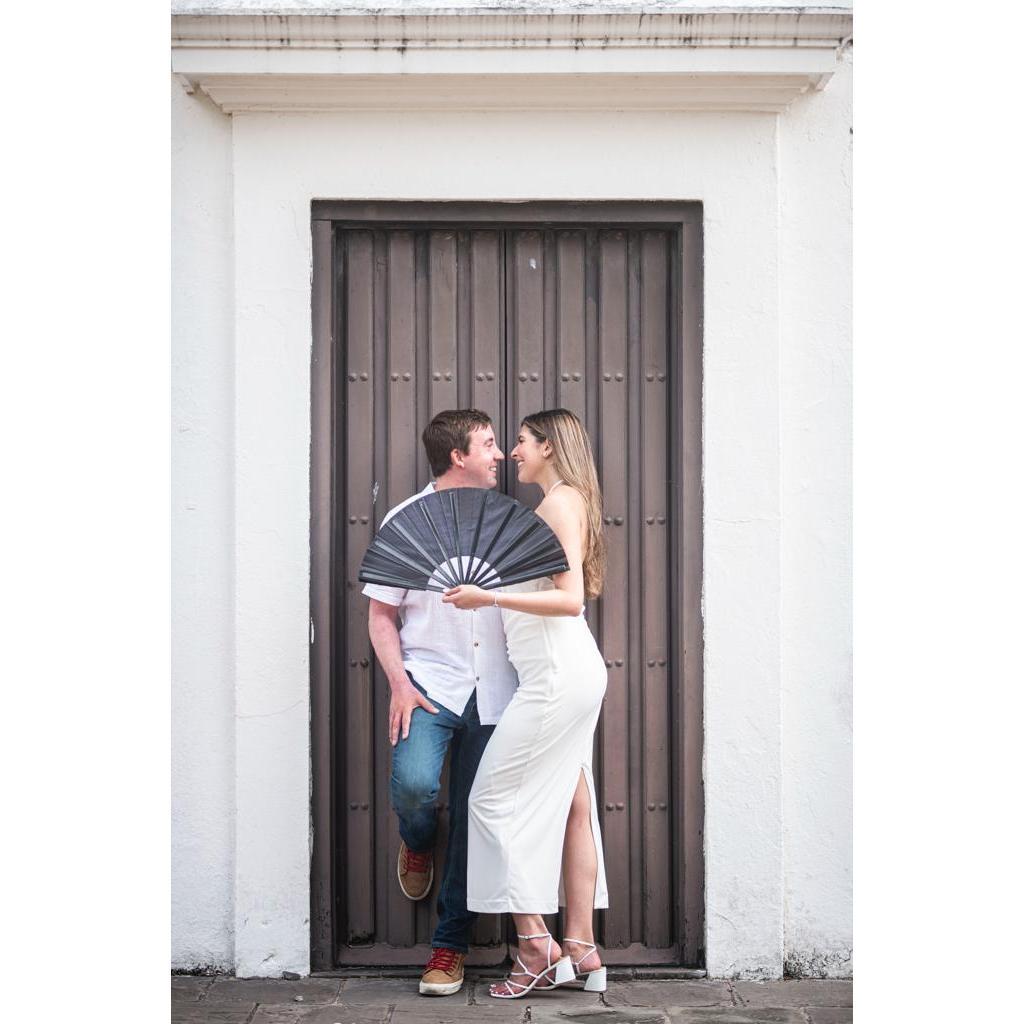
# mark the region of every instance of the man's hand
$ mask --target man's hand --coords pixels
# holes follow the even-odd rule
[[[392,747],[397,745],[400,730],[402,740],[408,738],[410,723],[413,712],[418,706],[432,714],[438,714],[438,709],[410,683],[406,683],[392,688],[389,709],[389,737]]]

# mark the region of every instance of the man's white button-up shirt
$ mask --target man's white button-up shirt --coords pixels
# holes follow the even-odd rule
[[[366,596],[399,608],[401,623],[399,634],[404,667],[426,691],[430,699],[456,714],[462,715],[475,687],[477,694],[477,707],[481,725],[496,724],[517,689],[518,677],[507,656],[506,640],[499,608],[487,607],[468,612],[443,603],[438,592],[411,590],[366,583],[362,592]],[[384,519],[384,523],[407,504],[436,490],[432,481],[423,490],[390,510]]]

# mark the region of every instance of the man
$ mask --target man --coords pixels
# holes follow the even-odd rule
[[[450,748],[449,829],[446,865],[437,903],[438,923],[432,939],[432,953],[418,986],[422,995],[450,995],[461,989],[470,930],[477,915],[466,908],[468,797],[480,759],[497,721],[514,694],[519,681],[508,659],[499,609],[482,608],[469,615],[441,601],[441,594],[367,584],[362,593],[370,598],[369,629],[372,646],[390,684],[389,737],[393,750],[391,796],[402,840],[397,867],[399,885],[411,901],[427,897],[433,881],[433,856],[437,819],[436,803],[444,759]],[[496,441],[490,418],[476,409],[440,412],[421,435],[435,481],[387,513],[384,523],[402,507],[435,489],[496,486],[498,465],[505,458]]]

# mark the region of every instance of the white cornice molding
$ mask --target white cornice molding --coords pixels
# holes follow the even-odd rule
[[[181,14],[172,17],[172,36],[174,48],[357,49],[463,49],[483,47],[602,48],[677,46],[836,48],[851,31],[852,13],[823,8],[803,9],[690,10],[686,12],[544,13],[521,11],[402,13],[310,15]]]
[[[249,15],[175,15],[172,19],[172,68],[191,89],[199,88],[227,112],[398,109],[615,109],[782,110],[804,91],[822,88],[834,71],[841,46],[852,35],[852,15],[847,11],[805,9],[636,13],[574,13],[476,12],[427,14]]]
[[[519,76],[511,83],[508,75],[295,76],[214,76],[201,80],[200,87],[224,112],[306,112],[340,110],[664,110],[731,110],[780,111],[809,86],[806,76],[796,75],[607,75],[562,75],[536,74]]]

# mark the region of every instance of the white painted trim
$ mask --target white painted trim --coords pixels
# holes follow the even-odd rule
[[[823,88],[836,68],[836,53],[851,31],[852,17],[847,12],[716,12],[633,14],[472,13],[455,15],[211,16],[180,15],[173,17],[172,69],[228,112],[304,112],[337,110],[550,109],[782,111],[802,93]]]
[[[196,84],[225,112],[295,112],[379,110],[710,110],[783,111],[794,98],[814,86],[806,76],[796,75],[587,75],[504,75],[288,76],[229,75],[200,78]]]

